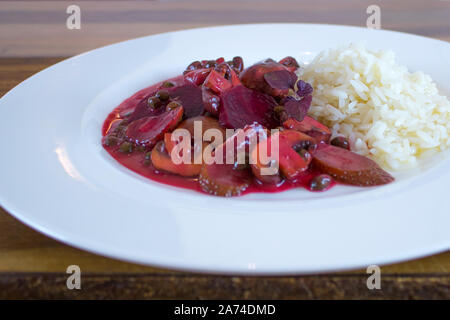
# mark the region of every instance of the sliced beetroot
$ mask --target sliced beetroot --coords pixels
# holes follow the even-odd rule
[[[287,96],[289,92],[289,89],[293,89],[295,84],[297,80],[297,76],[292,72],[288,70],[274,70],[276,71],[271,71],[264,74],[264,79],[268,87],[265,90],[265,92],[272,95],[272,96],[281,97]]]
[[[134,110],[131,114],[127,119],[131,122],[140,119],[144,117],[155,116],[162,114],[164,112],[164,108],[158,108],[154,109],[149,107],[148,103],[148,99],[153,96],[157,92],[153,92],[147,96],[139,102]]]
[[[228,128],[242,128],[255,122],[260,124],[265,127],[270,129],[275,127],[277,123],[272,116],[273,110],[277,103],[271,96],[254,90],[249,89],[241,85],[238,85],[225,92],[222,95],[222,105],[219,114],[219,120],[220,124]]]
[[[246,87],[260,91],[279,98],[285,97],[289,94],[289,89],[294,89],[294,86],[297,80],[296,74],[282,64],[278,63],[271,59],[266,60],[256,64],[244,70],[241,74],[241,81]]]
[[[241,80],[245,86],[253,89],[257,89],[264,81],[264,73],[280,70],[286,70],[286,67],[276,62],[272,59],[266,59],[251,66],[244,69],[240,76]]]
[[[125,134],[128,140],[136,145],[145,147],[147,149],[153,147],[158,141],[162,139],[165,133],[175,129],[178,124],[181,120],[183,116],[183,107],[178,107],[176,108],[165,112],[157,116],[150,116],[141,118],[130,123],[127,128]]]
[[[198,86],[204,83],[211,70],[202,68],[203,69],[194,70],[189,72],[184,76],[186,80]]]
[[[214,195],[227,197],[238,196],[249,187],[252,181],[252,177],[250,171],[246,169],[244,170],[240,170],[234,169],[233,165],[229,164],[214,164],[203,165],[200,171],[199,178],[199,184],[204,192]]]
[[[227,80],[224,76],[217,71],[216,70],[212,70],[207,77],[204,83],[204,86],[208,88],[214,92],[218,94],[222,93],[227,90],[231,88],[231,82]]]
[[[202,86],[202,97],[205,110],[213,115],[217,117],[219,114],[220,101],[221,101],[220,97],[211,90],[206,87]]]
[[[170,100],[175,100],[180,103],[183,107],[184,111],[184,116],[187,118],[194,117],[202,114],[204,110],[201,88],[191,83],[187,83],[183,85],[176,87],[165,89],[169,92]]]
[[[372,160],[342,148],[323,144],[313,154],[313,165],[322,172],[328,174],[338,181],[351,185],[362,186],[373,186],[386,184],[394,181],[394,178],[380,167]]]
[[[311,85],[308,83],[302,80],[299,80],[297,83],[297,90],[296,92],[299,97],[305,97],[312,94],[313,93],[313,89]]]

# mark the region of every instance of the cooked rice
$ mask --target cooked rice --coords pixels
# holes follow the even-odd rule
[[[333,136],[346,136],[349,140],[353,151],[370,157],[386,168],[394,170],[406,169],[416,166],[420,157],[444,150],[450,146],[450,101],[444,96],[440,95],[431,77],[421,72],[409,73],[406,67],[396,64],[394,52],[388,51],[371,52],[361,44],[352,44],[347,46],[322,52],[302,71],[301,78],[314,87],[313,100],[308,114],[332,128]]]

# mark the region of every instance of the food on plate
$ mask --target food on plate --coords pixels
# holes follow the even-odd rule
[[[322,144],[317,149],[314,154],[313,160],[314,164],[320,171],[330,175],[336,180],[348,184],[362,186],[370,186],[386,184],[393,181],[393,177],[383,170],[372,160],[368,158],[349,151],[343,148]]]
[[[244,195],[253,192],[276,192],[300,187],[313,192],[324,192],[338,183],[363,187],[378,186],[391,183],[395,178],[383,168],[396,169],[415,164],[415,159],[431,150],[441,150],[449,145],[449,104],[445,97],[439,96],[430,78],[420,73],[411,74],[395,64],[392,56],[387,53],[373,53],[360,46],[351,46],[322,53],[310,64],[303,67],[291,55],[279,61],[267,59],[245,68],[241,56],[228,61],[223,58],[191,62],[180,76],[163,81],[138,92],[120,104],[107,118],[103,127],[103,147],[122,165],[150,179],[176,186],[224,197]]]
[[[328,126],[332,132],[332,138],[339,136],[346,137],[349,141],[352,151],[371,158],[384,167],[396,171],[418,166],[418,161],[450,147],[450,101],[444,96],[440,95],[435,84],[429,76],[421,72],[410,73],[407,68],[396,63],[394,53],[390,51],[370,51],[361,44],[353,44],[335,49],[327,50],[321,53],[309,64],[299,71],[300,78],[313,86],[314,92],[308,115]]]

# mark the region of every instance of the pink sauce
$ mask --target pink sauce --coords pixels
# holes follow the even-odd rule
[[[199,191],[203,193],[196,177],[188,178],[155,169],[151,163],[145,162],[145,152],[135,151],[129,154],[120,152],[116,146],[103,146],[114,159],[127,168],[147,178],[157,182],[177,187]],[[134,110],[138,103],[148,95],[153,95],[160,87],[162,82],[153,85],[139,91],[124,101],[109,114],[104,123],[102,129],[102,134],[104,137],[117,120],[122,120],[124,116]],[[321,173],[309,168],[300,178],[295,181],[285,180],[278,185],[268,185],[259,183],[256,179],[241,195],[257,192],[265,192],[270,193],[279,192],[295,188],[301,187],[309,190],[309,186],[312,178]],[[172,82],[177,85],[185,82],[183,75],[167,80]],[[329,188],[322,191],[329,190],[335,183],[334,181]]]

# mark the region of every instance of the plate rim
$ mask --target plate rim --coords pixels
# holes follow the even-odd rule
[[[144,262],[142,260],[125,257],[123,255],[109,254],[103,251],[90,248],[86,245],[82,245],[77,241],[68,239],[62,234],[48,229],[42,224],[23,214],[0,193],[0,204],[6,213],[14,217],[29,227],[45,235],[76,248],[111,258],[143,265],[149,265],[174,270],[191,271],[210,274],[228,274],[257,275],[279,275],[302,274],[320,273],[358,269],[366,265],[355,266],[355,265],[345,267],[345,262],[341,267],[335,268],[331,267],[322,269],[296,271],[294,270],[287,270],[283,271],[277,270],[272,271],[268,270],[264,271],[254,270],[232,270],[228,267],[224,270],[204,268],[195,265],[187,266],[187,263],[179,267],[172,263]],[[1,100],[10,95],[15,89],[34,78],[39,77],[42,73],[59,65],[65,63],[69,63],[79,57],[100,49],[110,47],[132,41],[168,34],[177,34],[187,32],[194,30],[202,30],[220,28],[238,28],[244,26],[258,26],[275,25],[279,26],[288,25],[303,25],[327,27],[340,27],[360,29],[367,29],[362,27],[342,25],[330,24],[300,23],[252,23],[250,24],[244,24],[222,25],[207,27],[192,28],[144,36],[126,40],[96,48],[63,60],[40,71],[34,74],[15,86],[4,95]],[[405,261],[417,257],[421,257],[445,251],[449,249],[449,244],[444,244],[432,246],[432,248],[418,250],[422,254],[411,252],[405,253],[403,256],[397,255],[398,259],[383,259],[389,264]],[[438,41],[449,45],[449,42],[441,40],[403,32],[382,29],[385,32],[389,32]],[[383,266],[386,262],[381,262]],[[36,220],[41,220],[37,217]]]

